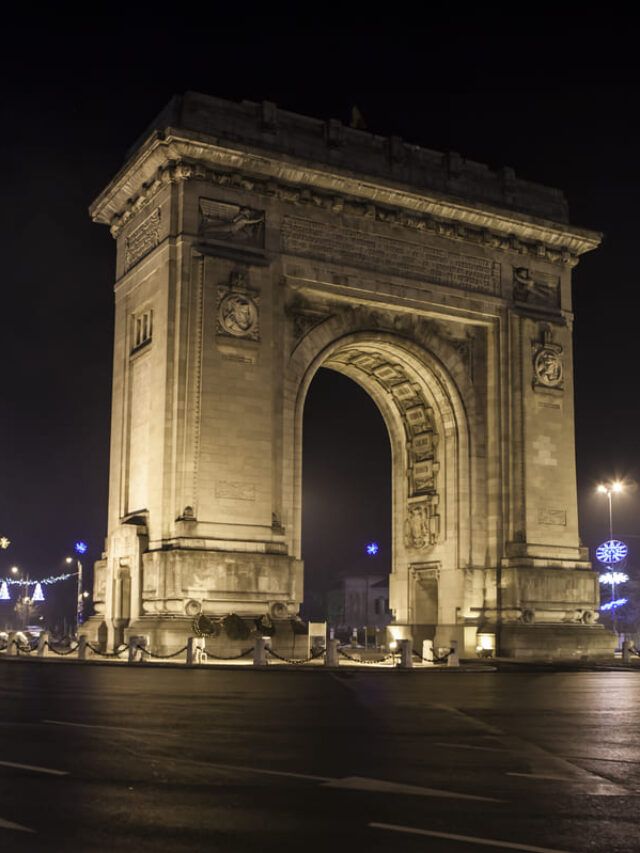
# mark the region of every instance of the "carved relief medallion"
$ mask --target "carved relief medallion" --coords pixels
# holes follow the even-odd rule
[[[548,347],[544,347],[537,352],[534,359],[534,366],[535,378],[539,384],[549,387],[561,387],[563,376],[563,365],[561,357],[559,353]]]
[[[217,334],[222,335],[253,340],[259,340],[259,318],[258,309],[259,297],[249,292],[246,286],[246,277],[244,272],[234,272],[231,276],[227,287],[218,288]]]
[[[541,330],[541,341],[532,341],[533,355],[533,386],[560,390],[564,388],[563,347],[551,341],[551,327],[547,324],[543,324]]]

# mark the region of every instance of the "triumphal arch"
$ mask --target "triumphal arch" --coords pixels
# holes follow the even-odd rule
[[[303,597],[303,556],[301,552],[302,426],[306,391],[318,367],[332,368],[361,384],[378,406],[388,428],[392,450],[393,556],[390,591],[394,634],[447,646],[452,638],[473,655],[480,635],[497,637],[498,651],[504,655],[565,656],[593,654],[611,649],[611,636],[597,624],[598,583],[578,534],[574,438],[571,273],[581,255],[599,246],[599,234],[571,226],[561,192],[517,178],[509,167],[496,172],[477,162],[278,109],[273,103],[234,103],[192,93],[173,99],[90,210],[94,221],[108,225],[117,242],[116,303],[108,536],[104,559],[95,566],[95,611],[88,629],[113,644],[130,634],[145,634],[153,647],[169,650],[182,644],[200,613],[214,621],[230,614],[275,625],[274,643],[287,638]]]

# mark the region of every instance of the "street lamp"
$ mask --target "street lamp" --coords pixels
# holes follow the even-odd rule
[[[29,623],[30,611],[30,607],[32,603],[32,599],[29,595],[29,575],[26,573],[26,577],[22,577],[21,581],[18,582],[20,587],[24,587],[26,594],[18,596],[16,607],[16,611],[23,622],[23,627],[25,631]],[[10,574],[17,579],[22,573],[18,566],[13,565],[10,569]]]
[[[612,498],[614,494],[619,494],[623,492],[623,483],[619,481],[614,481],[607,484],[600,483],[597,488],[598,493],[606,495],[608,499],[609,519],[609,543],[612,547],[614,542],[613,537],[612,506]],[[614,632],[617,637],[617,630],[616,607],[612,605],[615,599],[615,579],[610,570],[611,578],[610,584],[611,586],[611,603],[613,627]],[[611,570],[611,561],[608,568]]]
[[[65,563],[71,564],[75,561],[77,568],[77,590],[76,613],[76,636],[79,636],[79,630],[83,620],[84,601],[88,594],[83,593],[82,584],[82,575],[83,569],[82,564],[79,558],[66,557]],[[83,541],[78,541],[73,545],[77,555],[86,553],[88,549],[87,544]]]
[[[623,484],[619,481],[614,481],[614,482],[607,484],[600,483],[597,488],[598,493],[605,494],[607,495],[609,508],[609,526],[610,540],[613,539],[612,511],[612,498],[613,494],[620,494],[623,490]]]

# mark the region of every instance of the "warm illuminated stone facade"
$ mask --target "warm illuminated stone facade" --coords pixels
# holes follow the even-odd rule
[[[175,646],[185,638],[195,613],[287,616],[296,613],[303,596],[301,509],[302,412],[308,386],[320,365],[340,371],[362,385],[380,408],[390,431],[393,460],[393,568],[390,595],[397,635],[412,633],[415,643],[434,634],[439,647],[455,638],[474,654],[477,631],[496,631],[503,654],[587,654],[612,647],[608,633],[594,624],[599,588],[578,536],[573,409],[571,272],[581,254],[597,247],[600,235],[570,226],[563,194],[464,159],[279,110],[273,104],[231,103],[191,93],[173,100],[90,211],[95,221],[109,225],[117,242],[116,315],[108,538],[105,559],[96,566],[95,599],[98,615],[89,624],[114,640],[128,633],[147,634],[153,645]]]

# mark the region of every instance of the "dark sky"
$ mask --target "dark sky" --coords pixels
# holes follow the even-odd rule
[[[574,273],[578,473],[584,541],[591,546],[606,535],[605,505],[592,491],[599,478],[617,474],[634,484],[639,475],[637,433],[638,263],[635,257],[640,170],[638,118],[639,68],[632,20],[538,9],[525,19],[510,20],[506,11],[431,15],[428,28],[392,17],[373,29],[355,21],[341,29],[320,29],[320,21],[253,15],[248,5],[241,21],[220,20],[210,25],[187,11],[161,29],[124,12],[79,27],[72,20],[36,18],[7,29],[1,59],[2,228],[1,441],[0,534],[12,538],[11,550],[0,554],[0,576],[15,562],[38,576],[56,572],[76,537],[90,542],[89,563],[99,556],[105,534],[115,245],[105,227],[91,224],[86,208],[121,165],[125,152],[172,94],[191,89],[230,99],[271,100],[292,111],[347,121],[353,104],[357,104],[373,133],[401,135],[407,141],[438,150],[452,150],[492,166],[511,165],[521,177],[564,189],[569,199],[573,223],[603,231],[607,240],[598,252],[585,257]],[[305,489],[318,509],[306,522],[307,561],[313,573],[388,566],[388,511],[382,503],[371,508],[371,488],[388,495],[388,441],[363,392],[348,393],[347,380],[327,374],[311,387]],[[640,496],[632,490],[616,502],[616,531],[640,537]],[[386,545],[377,561],[362,561],[361,548],[375,536]],[[371,444],[357,446],[355,420],[371,422]],[[335,403],[344,398],[351,408],[339,420]],[[344,464],[325,465],[328,446]]]

